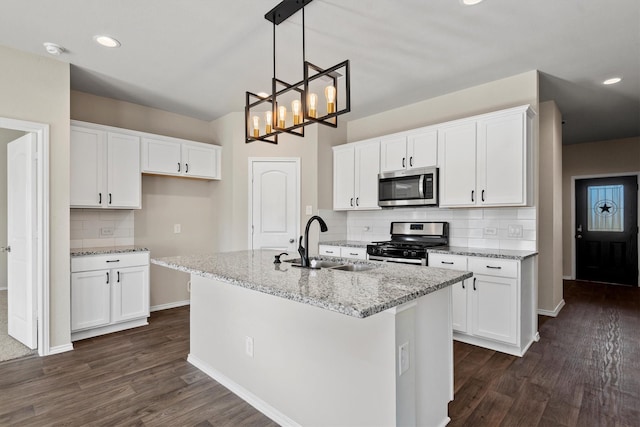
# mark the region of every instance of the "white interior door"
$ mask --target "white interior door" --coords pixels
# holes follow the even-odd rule
[[[287,160],[265,160],[251,160],[251,185],[252,189],[250,197],[251,215],[251,249],[275,249],[295,253],[297,246],[296,240],[299,234],[299,203],[300,197],[299,174],[299,164],[297,159]]]
[[[35,135],[27,134],[7,144],[7,153],[7,233],[9,250],[8,257],[8,334],[33,350],[37,345],[37,323],[36,319],[37,295],[34,284],[35,280],[34,264],[36,243],[36,194]]]

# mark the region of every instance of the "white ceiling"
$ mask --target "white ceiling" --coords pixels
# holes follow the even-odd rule
[[[555,100],[564,116],[563,140],[568,143],[605,140],[640,135],[640,0],[488,0],[468,8],[453,0],[315,0],[305,8],[307,60],[326,68],[346,59],[351,60],[352,112],[343,117],[350,120],[535,69],[541,71],[540,90],[541,100]],[[71,88],[144,105],[210,121],[233,111],[243,111],[245,91],[269,91],[272,72],[272,25],[263,17],[279,0],[63,0],[3,0],[0,44],[46,56],[42,42],[55,42],[68,50],[57,59],[71,63]],[[278,78],[293,82],[302,80],[301,21],[300,12],[276,28]],[[107,49],[94,44],[93,35],[110,34],[123,43],[120,49]],[[624,79],[618,85],[602,86],[602,80],[617,75]]]

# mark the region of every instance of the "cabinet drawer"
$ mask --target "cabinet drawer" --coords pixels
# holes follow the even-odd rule
[[[489,258],[468,257],[468,264],[469,270],[473,271],[476,274],[488,275],[492,276],[518,278],[518,261]]]
[[[341,246],[321,245],[319,247],[319,251],[320,255],[322,255],[334,257],[341,257]]]
[[[428,254],[428,266],[455,270],[460,270],[467,271],[467,257],[458,255],[432,254]]]
[[[352,247],[341,247],[341,258],[352,258],[357,259],[366,260],[367,258],[366,248]]]
[[[139,252],[137,253],[119,253],[104,255],[92,255],[73,257],[71,259],[71,272],[87,271],[96,270],[116,268],[121,268],[134,266],[149,265],[149,252]]]

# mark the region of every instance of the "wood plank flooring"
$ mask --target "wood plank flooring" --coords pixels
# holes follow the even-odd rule
[[[534,344],[523,359],[461,343],[455,343],[455,399],[448,407],[453,426],[640,426],[640,289],[566,281],[564,298],[567,304],[557,318],[540,317],[541,342]],[[76,342],[74,351],[42,358],[34,357],[0,363],[0,425],[33,426],[61,425],[70,426],[276,426],[273,422],[219,384],[186,362],[188,350],[188,307],[152,313],[150,326]]]

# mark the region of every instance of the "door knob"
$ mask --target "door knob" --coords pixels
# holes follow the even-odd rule
[[[11,252],[11,247],[9,246],[5,246],[7,247],[0,247],[0,252]]]
[[[289,243],[294,243],[295,241],[292,237],[290,240],[289,238]]]

